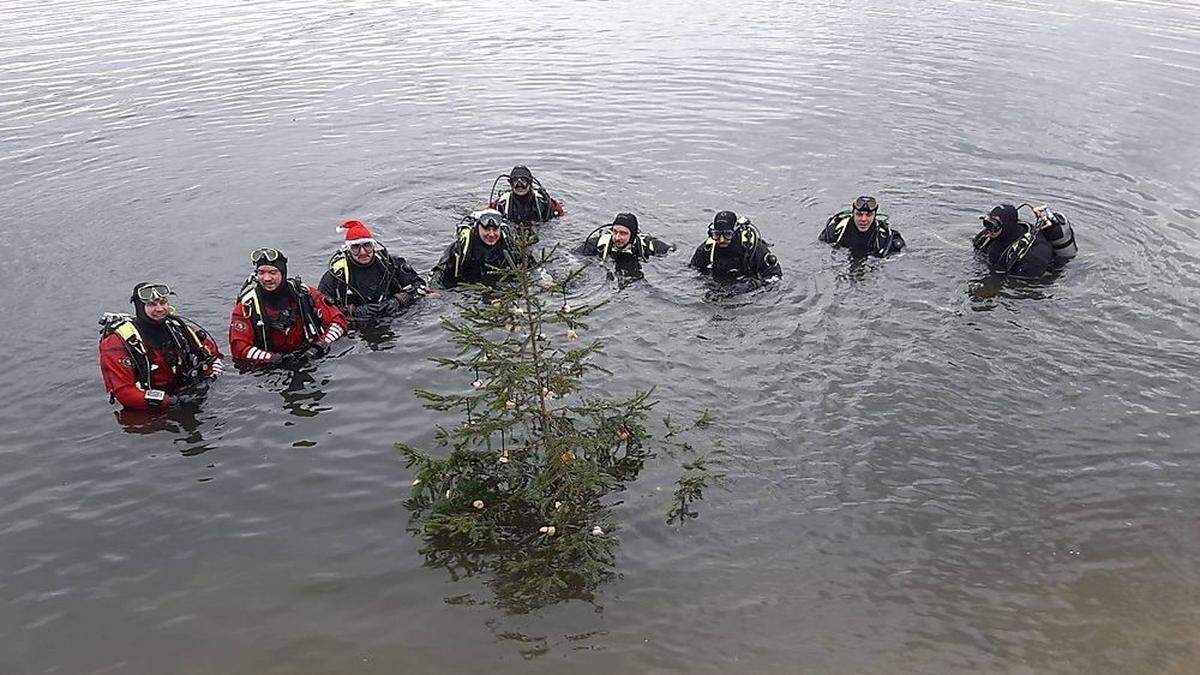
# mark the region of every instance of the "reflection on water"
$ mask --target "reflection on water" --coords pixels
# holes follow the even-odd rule
[[[1193,671],[1197,655],[1200,473],[1194,460],[1200,333],[1200,189],[1195,178],[1200,30],[1189,2],[879,4],[552,1],[500,10],[469,0],[405,3],[17,2],[0,6],[0,203],[7,206],[0,245],[9,275],[0,302],[19,323],[18,339],[3,341],[7,384],[0,396],[0,672],[364,672],[512,670],[891,673],[1031,672],[1180,673]],[[171,279],[201,325],[224,326],[251,248],[269,241],[287,250],[294,270],[318,279],[348,217],[364,220],[390,250],[427,272],[499,171],[526,163],[571,212],[539,233],[568,250],[621,210],[681,250],[643,264],[636,284],[589,265],[575,305],[610,299],[582,336],[606,342],[604,392],[655,385],[662,414],[707,408],[720,413],[714,434],[729,441],[729,492],[681,530],[661,526],[667,471],[652,459],[621,507],[620,577],[588,603],[570,602],[519,618],[451,599],[476,594],[480,580],[427,569],[399,502],[410,477],[390,449],[396,440],[425,445],[445,419],[421,410],[410,390],[441,381],[430,359],[448,351],[438,320],[461,297],[429,298],[383,327],[352,333],[339,357],[269,373],[225,373],[199,410],[113,423],[95,368],[94,317],[146,277]],[[981,210],[1009,200],[1059,204],[1073,222],[1082,252],[1058,277],[1032,282],[987,276],[969,247]],[[719,207],[752,214],[786,272],[774,288],[715,301],[686,261]],[[888,261],[852,261],[815,240],[828,215],[861,193],[876,194],[909,246]]]
[[[113,412],[114,416],[125,433],[144,435],[162,433],[170,436],[174,445],[180,448],[180,455],[189,456],[200,455],[212,447],[206,441],[202,431],[206,423],[212,420],[211,414],[203,415],[199,409],[203,404],[202,400],[174,407],[164,411],[120,410]]]
[[[1012,276],[999,273],[988,273],[970,280],[967,285],[967,294],[972,301],[971,308],[976,311],[989,311],[996,308],[999,300],[1044,300],[1053,296],[1053,286],[1063,271],[1059,269],[1039,279],[1031,279]]]

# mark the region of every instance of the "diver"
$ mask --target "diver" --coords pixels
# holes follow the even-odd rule
[[[870,196],[860,196],[852,202],[851,207],[836,214],[829,218],[819,236],[819,240],[840,247],[848,248],[855,257],[873,256],[882,257],[901,251],[905,247],[905,242],[899,231],[889,226],[888,215],[879,213],[877,200]]]
[[[318,290],[337,305],[348,318],[361,321],[379,319],[396,315],[426,293],[426,283],[402,257],[391,255],[376,239],[364,223],[349,219],[338,228],[345,231],[345,241],[341,249],[330,258],[329,267],[320,280]]]
[[[462,220],[458,227],[455,241],[448,246],[442,257],[433,269],[443,288],[450,288],[460,283],[482,284],[495,287],[503,276],[501,270],[523,264],[533,265],[520,251],[511,237],[518,236],[508,232],[508,227],[500,212],[491,208],[473,212]]]
[[[711,275],[713,279],[723,285],[723,293],[729,295],[741,293],[759,288],[782,277],[782,269],[776,257],[770,250],[768,243],[763,240],[756,227],[746,218],[739,218],[733,211],[719,211],[708,229],[709,238],[696,249],[689,265]]]
[[[979,256],[986,259],[991,271],[1024,277],[1036,278],[1074,258],[1078,251],[1073,230],[1065,217],[1044,207],[1036,208],[1026,204],[1035,214],[1035,224],[1030,224],[1020,220],[1017,207],[1006,203],[995,207],[985,216],[980,216],[984,228],[973,238],[973,248]]]
[[[564,211],[561,203],[550,196],[526,166],[517,165],[508,174],[499,176],[494,183],[487,208],[498,210],[508,222],[521,226],[528,226],[542,223],[563,215]],[[496,186],[501,178],[506,178],[510,186],[509,190],[496,193]]]
[[[652,236],[639,233],[638,217],[631,213],[618,213],[611,223],[602,226],[593,231],[576,250],[578,254],[588,256],[597,256],[604,260],[613,260],[617,270],[629,274],[640,274],[640,263],[647,260],[652,256],[664,256],[677,249],[676,247]]]
[[[100,323],[102,327],[99,348],[101,374],[111,402],[118,401],[125,410],[151,410],[168,408],[203,396],[208,381],[219,376],[224,370],[223,356],[211,335],[196,323],[177,314],[169,302],[169,296],[175,294],[166,284],[143,282],[134,287],[130,300],[134,307],[134,315],[106,313]]]
[[[230,348],[234,360],[245,365],[268,365],[305,358],[321,357],[328,353],[333,343],[345,333],[347,321],[341,311],[320,292],[305,285],[297,278],[287,279],[287,257],[275,248],[257,248],[250,253],[255,273],[246,281],[233,308],[229,330]]]

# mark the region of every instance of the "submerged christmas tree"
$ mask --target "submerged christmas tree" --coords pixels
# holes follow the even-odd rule
[[[461,304],[461,317],[442,321],[457,349],[457,356],[435,359],[442,367],[472,373],[471,390],[453,395],[417,390],[432,410],[461,412],[462,424],[437,430],[436,443],[449,451],[443,459],[401,443],[396,445],[416,474],[408,506],[425,544],[427,563],[445,567],[456,574],[487,574],[499,604],[517,613],[569,598],[590,598],[594,588],[614,574],[615,524],[608,497],[636,478],[647,459],[655,456],[649,443],[682,463],[670,519],[679,520],[696,515],[689,507],[717,477],[665,419],[665,433],[655,440],[645,427],[653,404],[650,389],[621,398],[609,398],[586,388],[589,375],[607,372],[588,360],[602,349],[599,340],[581,345],[578,333],[597,306],[571,307],[568,291],[582,270],[576,270],[556,282],[542,271],[553,260],[553,251],[530,255],[534,237],[520,229],[505,235],[516,245],[496,288],[473,287],[479,295]],[[691,428],[706,426],[708,417],[702,416]]]

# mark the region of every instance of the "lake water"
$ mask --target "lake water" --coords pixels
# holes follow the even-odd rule
[[[1200,311],[1200,10],[1194,2],[598,2],[8,1],[0,9],[0,247],[8,277],[0,301],[11,321],[0,346],[0,673],[383,673],[416,672],[1193,673],[1200,670]],[[222,335],[252,247],[272,243],[289,253],[291,271],[315,283],[347,217],[365,219],[394,252],[427,271],[451,238],[455,221],[483,200],[495,174],[527,163],[570,213],[542,230],[545,242],[573,244],[618,211],[637,212],[644,231],[680,245],[679,253],[647,264],[645,281],[618,289],[599,267],[586,273],[579,302],[611,298],[586,335],[608,341],[601,362],[615,373],[591,386],[618,393],[655,384],[663,413],[717,412],[712,444],[727,451],[728,490],[710,492],[698,519],[678,528],[663,524],[673,471],[653,461],[620,506],[619,577],[589,602],[571,601],[526,615],[506,615],[480,581],[424,566],[402,505],[411,479],[390,444],[429,445],[437,418],[422,410],[411,389],[465,385],[427,360],[448,350],[437,318],[454,310],[454,293],[427,302],[383,331],[342,341],[349,353],[298,373],[226,374],[199,415],[123,427],[103,397],[95,350],[98,313],[125,310],[130,287],[147,278],[172,282],[182,311]],[[1082,254],[1052,283],[1006,283],[989,278],[969,250],[978,215],[1000,201],[1050,203],[1074,220]],[[787,276],[777,288],[731,302],[710,302],[685,261],[720,208],[751,216],[774,246]],[[856,266],[815,239],[826,217],[860,193],[874,193],[910,245],[902,257]]]

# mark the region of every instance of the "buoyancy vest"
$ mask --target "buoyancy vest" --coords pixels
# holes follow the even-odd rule
[[[1018,221],[1017,225],[1022,231],[1017,237],[1005,245],[1005,249],[1000,253],[994,266],[994,270],[1009,273],[1020,263],[1033,247],[1039,231],[1034,227],[1022,221]],[[977,234],[973,243],[976,250],[988,254],[991,246],[996,245],[996,241],[987,238],[987,230],[983,230]]]
[[[453,259],[454,271],[453,276],[456,280],[462,276],[460,275],[462,263],[468,256],[473,238],[473,233],[474,225],[460,225],[457,231],[457,247],[453,255]]]
[[[601,230],[595,244],[601,259],[610,258],[610,253],[619,254],[629,254],[642,259],[648,259],[653,247],[646,235],[639,235],[632,237],[626,247],[619,250],[611,249],[612,231],[610,227]]]
[[[874,233],[871,240],[871,251],[879,256],[886,256],[891,252],[893,233],[886,214],[877,213],[873,225]],[[848,228],[853,221],[853,210],[847,209],[836,214],[830,218],[826,225],[827,237],[830,243],[835,245],[841,245]]]
[[[337,292],[336,303],[340,306],[378,302],[384,299],[383,297],[368,298],[364,296],[359,290],[354,287],[352,279],[353,275],[352,268],[356,267],[349,259],[347,252],[338,250],[331,258],[329,262],[329,269],[339,282]],[[383,281],[381,285],[384,295],[396,272],[392,259],[385,248],[380,246],[376,248],[372,265],[377,263],[383,266],[384,272]],[[361,299],[356,302],[352,302],[350,297],[352,293]]]
[[[265,351],[269,350],[267,336],[267,325],[262,309],[262,302],[258,292],[260,287],[252,274],[240,292],[238,302],[247,308],[248,317],[254,326],[255,346]],[[322,334],[323,323],[312,299],[310,289],[297,278],[292,278],[284,281],[298,302],[300,310],[300,318],[306,340],[313,340]]]
[[[748,222],[738,224],[737,231],[737,236],[743,251],[743,265],[748,267],[745,258],[748,258],[753,252],[761,237],[756,227]],[[708,253],[710,270],[715,263],[715,259],[718,247],[715,239],[710,235],[704,245]]]
[[[531,190],[535,204],[535,212],[539,221],[549,221],[553,216],[553,211],[551,205],[551,200],[547,192],[543,189],[539,187]],[[510,205],[514,197],[512,190],[506,190],[497,198],[497,209],[503,214],[506,219],[512,220],[511,214]]]
[[[168,315],[163,322],[167,332],[174,343],[182,361],[175,366],[188,380],[197,377],[198,369],[214,356],[205,345],[207,334],[202,328],[178,316]],[[127,314],[105,314],[101,321],[101,340],[114,333],[120,338],[130,356],[139,386],[144,390],[152,389],[152,362],[146,345],[131,316]]]

